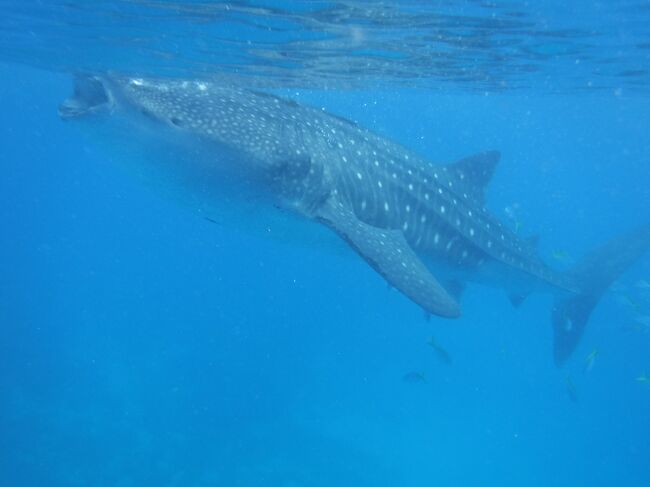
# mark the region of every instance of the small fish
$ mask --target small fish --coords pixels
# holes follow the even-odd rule
[[[520,233],[523,227],[523,223],[519,220],[515,220],[514,223],[514,232],[518,234],[519,233]]]
[[[650,316],[644,315],[639,315],[633,320],[640,325],[641,325],[646,328],[650,327]]]
[[[648,333],[650,330],[650,324],[646,324],[636,320],[631,323],[627,323],[622,326],[622,330],[628,332],[634,332],[644,334]]]
[[[447,365],[452,365],[453,361],[449,353],[440,345],[436,341],[434,337],[431,337],[427,343],[436,353],[441,362]]]
[[[594,349],[586,358],[584,364],[583,372],[586,373],[591,372],[594,366],[595,361],[599,353],[598,349]]]
[[[650,377],[645,373],[642,374],[636,378],[636,381],[642,383],[650,383]]]
[[[567,251],[561,250],[554,250],[551,255],[554,259],[560,262],[567,263],[571,262],[573,260],[570,256]]]
[[[619,296],[619,301],[624,305],[629,307],[638,312],[640,308],[640,304],[633,299],[628,295],[622,294],[620,295]]]
[[[571,377],[572,376],[567,376],[566,379],[565,383],[566,387],[566,391],[569,398],[573,403],[577,403],[578,401],[577,389]]]
[[[415,384],[418,383],[427,383],[427,381],[423,373],[415,371],[413,371],[405,374],[402,379],[404,382],[409,383]]]
[[[650,290],[650,282],[646,281],[648,280],[641,279],[636,282],[636,286],[641,289],[648,290]]]

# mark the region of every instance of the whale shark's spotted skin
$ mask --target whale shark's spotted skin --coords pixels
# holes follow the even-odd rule
[[[284,189],[288,196],[319,197],[332,193],[347,203],[360,220],[373,226],[401,231],[412,248],[439,256],[456,265],[473,268],[491,258],[563,288],[571,288],[571,284],[558,277],[536,257],[533,249],[488,213],[482,205],[483,182],[487,182],[499,155],[490,152],[476,158],[476,166],[467,163],[467,168],[436,167],[415,154],[346,120],[266,94],[216,86],[206,82],[170,81],[161,82],[141,79],[122,80],[124,96],[150,116],[219,143],[236,147],[249,157],[271,165],[296,165],[296,179],[290,188],[285,180]],[[301,164],[308,164],[311,175],[318,174],[320,195],[314,195],[313,178],[300,175]],[[314,201],[308,199],[291,202],[298,207]],[[490,174],[473,174],[472,171],[489,171]]]
[[[573,348],[594,305],[615,274],[620,272],[643,251],[650,238],[643,231],[626,241],[628,253],[613,248],[606,251],[625,256],[611,263],[590,288],[586,274],[598,270],[596,263],[578,272],[559,274],[542,263],[533,245],[511,232],[484,208],[484,189],[491,178],[500,156],[495,150],[481,153],[447,165],[434,165],[400,145],[334,115],[268,94],[201,81],[142,79],[107,75],[78,77],[74,96],[62,105],[59,112],[66,119],[104,112],[137,120],[164,134],[164,138],[187,137],[208,151],[207,173],[216,182],[224,169],[254,180],[259,190],[272,194],[275,204],[330,227],[393,285],[431,314],[455,318],[461,312],[458,302],[464,281],[471,280],[506,288],[517,304],[532,290],[545,289],[582,299],[574,306],[556,306],[556,337],[564,332],[568,350]],[[182,155],[186,172],[191,173],[193,163],[186,150]],[[204,161],[201,175],[194,180],[204,178],[206,165]]]

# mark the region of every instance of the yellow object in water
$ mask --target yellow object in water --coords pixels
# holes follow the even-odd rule
[[[593,368],[595,361],[595,360],[599,353],[598,349],[595,348],[585,359],[584,372],[590,372]]]
[[[566,262],[571,260],[569,255],[566,251],[560,250],[556,250],[552,252],[552,257],[556,260],[562,262]]]

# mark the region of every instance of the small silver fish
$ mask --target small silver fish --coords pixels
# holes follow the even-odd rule
[[[405,374],[402,379],[404,382],[409,383],[415,384],[416,383],[427,383],[427,381],[423,373],[415,371],[412,371]]]
[[[577,403],[578,401],[577,389],[571,377],[572,376],[567,376],[566,379],[565,383],[566,387],[566,391],[569,398],[573,403]]]

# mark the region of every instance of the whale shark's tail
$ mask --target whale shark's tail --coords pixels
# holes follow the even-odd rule
[[[569,298],[559,299],[555,302],[552,315],[552,322],[554,333],[554,358],[557,365],[562,365],[571,354],[578,344],[591,313],[608,287],[650,247],[650,224],[638,230],[614,239],[591,253],[569,271],[571,279],[577,283],[580,293]]]

